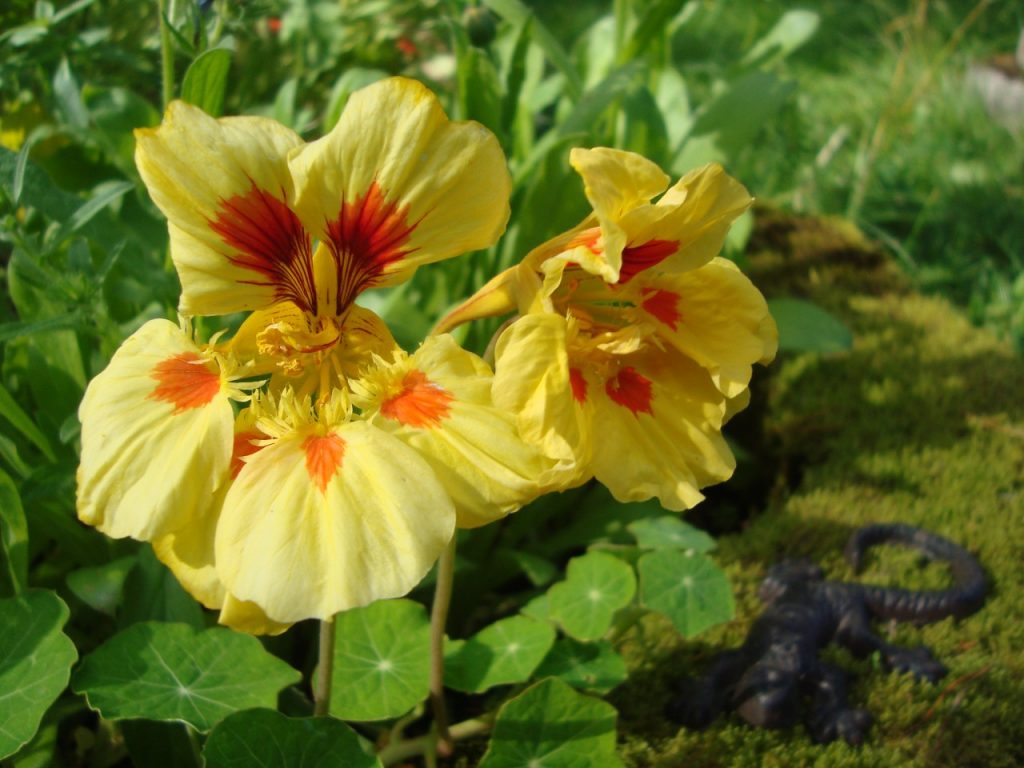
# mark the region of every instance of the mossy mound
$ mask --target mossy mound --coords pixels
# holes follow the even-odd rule
[[[856,333],[854,350],[837,356],[784,356],[775,363],[767,384],[764,424],[778,474],[760,512],[741,533],[721,537],[718,556],[731,577],[737,599],[737,619],[691,642],[683,641],[666,622],[650,619],[627,649],[636,672],[612,698],[620,712],[623,756],[630,766],[886,768],[892,766],[1006,768],[1024,763],[1024,361],[986,331],[977,329],[944,300],[913,295],[892,268],[852,230],[769,215],[749,270],[770,295],[805,295],[841,316]],[[667,724],[661,712],[671,695],[673,678],[701,671],[715,652],[740,644],[760,608],[755,589],[767,566],[787,556],[806,556],[822,564],[830,578],[912,587],[940,587],[951,583],[945,566],[921,564],[913,554],[890,546],[876,549],[864,574],[855,577],[840,556],[847,536],[859,525],[884,521],[904,521],[938,532],[976,552],[991,578],[992,590],[982,611],[958,623],[950,619],[924,628],[901,625],[876,628],[897,644],[928,644],[951,673],[935,686],[880,670],[875,659],[857,661],[838,648],[825,653],[852,673],[852,703],[869,708],[876,720],[864,746],[814,745],[802,727],[778,731],[752,729],[730,714],[702,733]]]

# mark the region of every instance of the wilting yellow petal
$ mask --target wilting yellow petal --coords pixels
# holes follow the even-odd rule
[[[337,304],[343,308],[362,289],[403,280],[418,266],[492,245],[504,229],[509,213],[510,180],[498,141],[485,127],[473,122],[450,123],[435,96],[422,84],[405,78],[391,78],[363,88],[352,96],[332,133],[295,153],[289,163],[296,190],[296,210],[310,231],[334,248],[338,262]]]
[[[299,221],[287,206],[292,187],[287,161],[288,152],[304,144],[297,134],[270,119],[255,117],[232,117],[216,120],[195,107],[180,101],[172,102],[160,127],[137,130],[136,164],[155,203],[168,218],[171,238],[171,254],[182,284],[181,311],[188,315],[216,315],[268,306],[274,299],[290,299],[300,303],[310,303],[312,286],[309,276],[310,242]]]
[[[592,469],[597,480],[606,485],[619,502],[641,501],[656,497],[665,508],[678,511],[692,507],[703,498],[699,488],[728,479],[736,464],[720,431],[725,414],[725,399],[714,386],[707,372],[679,355],[637,355],[605,379],[602,386],[593,387],[594,421],[601,438],[594,441]]]
[[[567,323],[564,317],[547,313],[539,313],[520,317],[501,334],[496,347],[496,372],[493,385],[493,400],[498,407],[517,415],[520,433],[526,441],[538,446],[544,455],[559,462],[563,470],[573,474],[588,461],[591,438],[589,404],[586,398],[579,397],[579,373],[574,374],[570,367],[567,349]]]
[[[455,517],[451,501],[425,461],[403,442],[360,420],[331,427],[311,425],[286,434],[249,457],[227,495],[216,535],[216,568],[228,591],[238,599],[255,603],[275,622],[288,623],[307,618],[326,618],[340,611],[408,593],[422,579],[453,534]]]
[[[208,514],[217,487],[227,474],[232,447],[233,419],[228,384],[215,361],[203,359],[200,349],[174,324],[165,320],[152,320],[125,341],[106,369],[89,384],[78,412],[82,425],[82,452],[78,475],[78,513],[81,520],[116,538],[126,536],[146,540],[177,530],[196,518]]]
[[[716,258],[699,269],[681,273],[658,275],[649,280],[637,280],[637,302],[645,314],[656,324],[659,334],[684,354],[709,370],[716,384],[727,397],[735,397],[749,384],[753,362],[767,363],[774,357],[777,347],[777,331],[763,296],[731,261]]]
[[[542,485],[551,466],[536,448],[524,442],[518,434],[515,415],[494,406],[491,399],[492,372],[480,358],[460,348],[449,335],[429,337],[414,355],[368,371],[364,390],[373,397],[364,399],[361,406],[371,409],[371,422],[416,449],[431,467],[455,503],[458,527],[477,527],[504,516],[547,491]]]

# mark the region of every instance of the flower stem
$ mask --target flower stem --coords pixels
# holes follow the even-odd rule
[[[453,585],[456,539],[454,535],[439,558],[434,599],[431,612],[430,637],[430,699],[437,735],[437,753],[443,757],[451,756],[453,749],[453,739],[448,726],[448,720],[444,697],[444,675],[443,666],[445,626],[450,605]]]
[[[426,735],[405,741],[390,744],[382,749],[377,755],[382,765],[387,766],[402,762],[417,755],[425,755],[430,752],[437,737],[434,732]],[[453,740],[460,740],[485,733],[493,727],[494,716],[489,714],[455,724],[450,727],[450,734]]]
[[[159,31],[161,58],[162,105],[165,110],[174,97],[175,84],[174,63],[174,51],[172,34],[168,24],[168,0],[158,0]]]
[[[328,716],[329,708],[333,671],[334,649],[336,635],[333,617],[320,621],[319,644],[319,660],[314,688],[314,716]]]

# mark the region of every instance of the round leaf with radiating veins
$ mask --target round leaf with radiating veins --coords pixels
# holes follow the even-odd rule
[[[219,723],[210,734],[203,749],[205,768],[319,768],[323,766],[343,766],[347,768],[380,768],[380,760],[364,749],[359,736],[348,726],[336,719],[323,717],[311,718],[290,718],[269,709],[254,709],[233,714]]]
[[[549,588],[549,618],[559,623],[567,634],[580,640],[594,640],[600,638],[610,627],[615,612],[629,603],[636,592],[636,578],[632,568],[614,556],[598,551],[593,551],[569,561],[567,572],[567,579]]]
[[[705,532],[684,522],[676,516],[662,516],[662,517],[642,519],[629,524],[627,528],[633,534],[641,548],[650,549],[670,549],[691,550],[702,553],[712,551],[716,545],[714,539]]]
[[[445,684],[453,689],[471,693],[479,693],[497,685],[522,682],[528,679],[550,650],[555,640],[555,631],[551,624],[522,616],[512,616],[488,626],[466,641],[457,640],[449,643],[444,660]]]
[[[335,618],[336,636],[330,705],[330,714],[345,720],[369,721],[401,716],[427,697],[429,689],[429,623],[423,606],[409,599],[378,601],[368,606],[343,612]]]
[[[734,614],[734,605],[732,591],[726,575],[711,559],[701,554],[671,550],[659,550],[643,555],[637,564],[640,577],[640,597],[643,607],[665,614],[684,637],[690,638],[712,626],[731,620]]]
[[[616,653],[611,644],[606,641],[587,643],[579,642],[570,638],[562,638],[557,641],[536,671],[536,677],[554,676],[559,678],[576,688],[600,694],[606,694],[627,679],[627,672],[625,661]]]
[[[278,691],[302,679],[300,673],[266,651],[256,638],[220,628],[198,631],[185,624],[143,622],[134,625],[116,635],[86,657],[75,673],[71,686],[76,692],[85,694],[90,706],[109,719],[130,719],[135,718],[184,721],[204,733],[228,715],[240,710],[276,706]]]
[[[567,684],[555,678],[549,678],[536,684],[503,705],[498,712],[488,748],[478,768],[616,768],[623,765],[616,753],[616,711],[610,704],[577,692]]]
[[[0,600],[0,759],[15,753],[36,734],[44,713],[66,687],[77,654],[73,642],[61,631],[69,616],[69,609],[52,591],[30,590],[17,597]]]

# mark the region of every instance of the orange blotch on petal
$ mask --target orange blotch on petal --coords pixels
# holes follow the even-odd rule
[[[339,310],[347,306],[358,293],[372,286],[389,265],[403,259],[416,249],[407,246],[416,224],[407,222],[407,208],[385,200],[384,194],[377,182],[373,182],[364,195],[352,201],[342,201],[337,218],[328,223],[328,235],[334,257],[338,263],[337,306]]]
[[[624,367],[613,377],[606,382],[605,389],[610,399],[617,404],[629,409],[636,416],[641,412],[653,415],[652,408],[653,395],[651,381],[639,373],[632,367]]]
[[[580,403],[585,402],[587,394],[587,383],[581,371],[577,368],[570,368],[569,377],[573,396],[576,401]]]
[[[305,463],[308,474],[320,491],[324,492],[329,482],[340,468],[345,450],[345,442],[338,434],[329,434],[322,436],[310,436],[303,442],[302,447],[306,457]]]
[[[449,413],[452,396],[449,392],[431,381],[421,371],[413,370],[406,374],[402,382],[402,391],[382,403],[381,412],[385,417],[395,420],[405,425],[419,428],[437,426]]]
[[[601,231],[599,227],[594,227],[580,232],[566,245],[567,250],[582,246],[597,254],[601,253],[603,249],[598,243],[601,237]]]
[[[679,241],[654,239],[639,245],[629,245],[623,249],[619,283],[624,285],[637,274],[656,265],[676,252],[679,248]]]
[[[221,379],[218,370],[196,353],[186,352],[174,356],[157,364],[150,376],[159,383],[148,398],[173,404],[177,413],[204,406],[213,400],[221,391]]]
[[[679,295],[671,291],[655,289],[645,289],[642,304],[643,309],[669,327],[674,331],[677,329],[677,323],[681,318],[681,314],[678,308]]]
[[[247,193],[221,201],[216,218],[210,220],[210,226],[236,254],[228,256],[228,260],[236,266],[253,272],[262,277],[240,282],[253,285],[272,286],[276,300],[289,300],[306,311],[317,314],[317,301],[313,273],[311,240],[295,213],[282,201],[254,184]]]
[[[256,441],[267,438],[262,433],[255,431],[238,432],[234,437],[232,454],[230,468],[230,477],[235,478],[241,470],[244,465],[243,458],[256,452],[262,447],[254,441]]]

